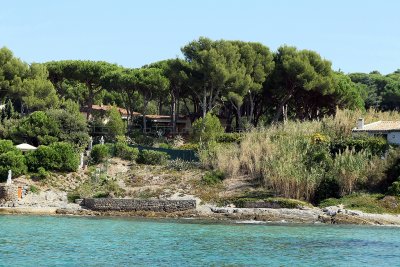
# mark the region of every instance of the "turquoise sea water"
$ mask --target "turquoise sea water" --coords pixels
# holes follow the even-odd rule
[[[122,218],[104,218],[0,215],[0,266],[400,266],[400,228],[386,227],[307,225],[273,225],[269,224],[257,225],[226,223],[212,224],[204,221],[184,220],[153,220]]]

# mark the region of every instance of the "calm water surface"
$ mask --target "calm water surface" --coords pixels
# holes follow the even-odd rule
[[[211,266],[400,266],[400,228],[384,227],[305,225],[280,225],[218,224],[189,220],[146,220],[123,218],[102,218],[0,215],[0,266]]]

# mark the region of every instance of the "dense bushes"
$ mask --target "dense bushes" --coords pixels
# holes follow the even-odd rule
[[[76,152],[71,144],[63,142],[54,143],[49,146],[40,146],[34,151],[27,153],[26,158],[27,164],[30,171],[34,172],[38,172],[40,168],[44,168],[44,170],[61,171],[69,172],[70,171],[76,171],[79,165],[79,157],[77,152]]]
[[[391,195],[396,196],[400,196],[400,181],[395,181],[388,189],[388,194]]]
[[[12,170],[13,177],[26,173],[28,170],[35,173],[38,173],[38,176],[43,177],[47,176],[47,170],[54,171],[63,171],[68,172],[77,170],[79,163],[79,158],[77,153],[71,144],[62,142],[54,143],[49,146],[39,146],[35,151],[27,152],[24,157],[21,151],[15,148],[11,141],[7,140],[0,140],[0,180],[4,180],[7,178],[8,170]]]
[[[178,147],[177,149],[184,150],[189,150],[198,151],[199,147],[199,145],[195,143],[188,143],[184,144]]]
[[[12,141],[8,140],[0,140],[0,181],[5,181],[8,175],[8,171],[11,170],[13,176],[17,176],[23,174],[28,170],[26,165],[25,158],[19,150],[14,147]]]
[[[225,174],[223,172],[216,170],[214,171],[210,171],[205,174],[202,178],[202,182],[207,185],[215,185],[221,183],[221,181],[225,178]]]
[[[116,107],[112,107],[108,112],[108,120],[109,120],[106,125],[108,128],[108,132],[109,132],[108,136],[111,140],[115,140],[117,136],[123,136],[125,133],[126,129],[125,124],[121,117],[121,115],[119,111]]]
[[[94,145],[90,153],[91,159],[93,163],[100,163],[104,161],[105,159],[109,157],[109,153],[110,153],[109,149],[106,145],[96,144],[98,145]]]
[[[362,137],[353,138],[351,137],[335,141],[331,143],[331,153],[334,154],[341,152],[347,149],[347,148],[351,150],[353,149],[358,152],[365,150],[375,155],[383,155],[388,148],[387,140],[380,137],[375,137],[366,136]]]
[[[8,151],[8,152],[0,154],[0,181],[5,181],[7,178],[9,169],[10,170],[12,170],[12,174],[13,176],[17,176],[23,174],[27,171],[27,167],[25,163],[25,159],[21,152],[15,151]]]
[[[214,141],[225,132],[222,126],[218,117],[209,113],[208,112],[206,116],[204,119],[200,118],[195,121],[192,126],[193,130],[193,132],[192,136],[195,141],[205,143],[212,141]]]
[[[125,143],[121,142],[117,142],[115,145],[115,154],[116,156],[121,158],[122,159],[133,161],[137,159],[139,154],[139,150],[136,148],[130,147]]]
[[[141,164],[157,165],[161,165],[167,163],[165,162],[169,159],[169,155],[167,153],[158,151],[148,150],[141,150],[138,157],[137,162]]]
[[[34,112],[25,117],[18,120],[13,119],[4,121],[3,124],[8,129],[0,129],[0,137],[13,140],[16,143],[21,143],[26,142],[35,146],[46,145],[59,141],[64,142],[68,142],[79,148],[83,148],[88,144],[89,138],[86,121],[79,112],[79,107],[77,110],[71,107],[65,109],[67,110],[55,109],[50,109],[45,112],[41,111]]]
[[[217,143],[218,142],[221,143],[240,143],[243,137],[243,134],[241,133],[224,133],[220,135],[216,138]]]

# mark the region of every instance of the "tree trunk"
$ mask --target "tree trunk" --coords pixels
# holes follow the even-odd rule
[[[231,126],[233,118],[232,115],[232,105],[229,105],[227,113],[227,121],[226,128],[226,132],[232,132],[232,124]]]
[[[92,109],[93,111],[92,107],[94,100],[94,94],[92,89],[89,89],[89,97],[87,103],[88,107],[87,108],[87,120],[89,120],[91,113],[92,115]]]
[[[249,93],[250,107],[250,122],[254,124],[254,100],[251,92]]]
[[[143,132],[145,135],[147,131],[146,122],[146,115],[148,102],[146,98],[144,98],[143,115],[142,113],[143,119]]]
[[[202,105],[203,119],[206,117],[207,111],[207,102],[206,89],[204,89],[204,92]]]
[[[283,108],[286,104],[293,96],[295,89],[295,87],[292,87],[289,91],[287,95],[283,98],[276,110],[276,112],[273,119],[273,122],[278,122],[281,117],[283,109]]]
[[[162,113],[163,102],[161,97],[160,97],[159,101],[158,105],[159,103],[158,108],[158,115],[161,115]]]
[[[171,96],[171,117],[172,131],[172,135],[175,136],[176,130],[176,98],[174,93],[172,93]]]

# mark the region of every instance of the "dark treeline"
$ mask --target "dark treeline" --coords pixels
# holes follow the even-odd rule
[[[174,133],[178,115],[188,115],[193,120],[199,117],[203,117],[210,111],[226,121],[227,131],[237,130],[247,125],[257,125],[281,120],[285,118],[305,120],[318,118],[335,113],[336,108],[363,109],[371,107],[382,110],[391,110],[398,109],[400,102],[400,71],[387,75],[382,75],[378,72],[345,74],[339,71],[332,70],[331,62],[322,58],[316,51],[300,50],[290,46],[282,46],[275,53],[261,43],[222,40],[214,41],[207,38],[199,38],[181,48],[184,58],[169,59],[149,64],[139,68],[132,69],[101,61],[90,61],[70,60],[28,64],[15,57],[9,49],[5,48],[0,49],[0,102],[8,103],[8,109],[12,108],[25,113],[52,108],[59,108],[66,100],[78,103],[82,109],[85,106],[89,117],[93,104],[108,104],[124,107],[131,116],[134,112],[170,115]],[[143,126],[146,131],[146,122],[143,115]],[[2,116],[7,116],[4,111]]]

